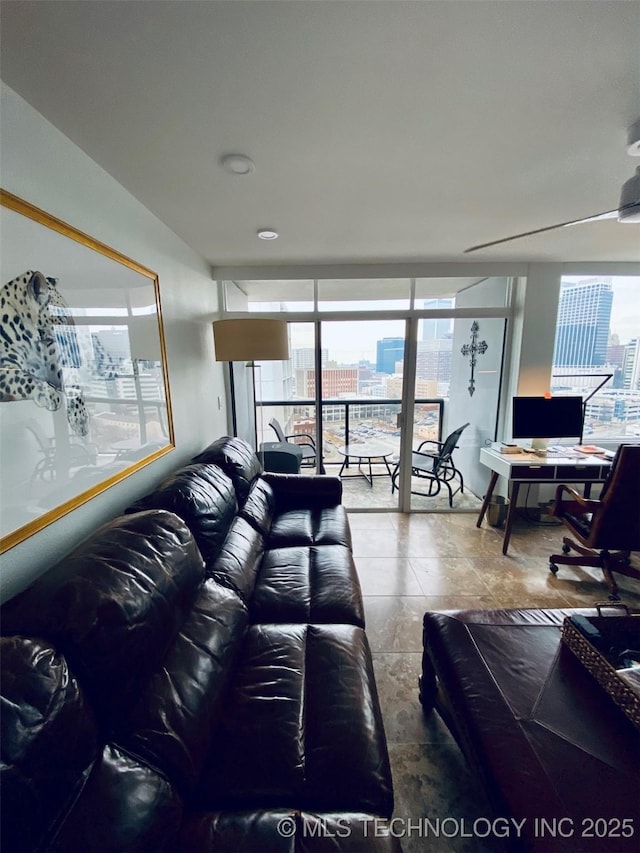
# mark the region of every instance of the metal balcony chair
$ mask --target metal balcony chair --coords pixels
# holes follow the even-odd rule
[[[301,467],[316,467],[317,455],[315,442],[313,438],[310,434],[297,433],[288,435],[285,434],[280,423],[277,419],[273,418],[269,421],[269,426],[273,429],[279,442],[289,442],[298,446],[302,451],[302,456]]]
[[[577,541],[563,536],[562,554],[549,557],[551,573],[557,574],[559,565],[577,565],[601,568],[610,592],[609,599],[618,600],[618,589],[613,572],[640,579],[640,571],[630,565],[631,551],[640,551],[640,446],[620,445],[612,463],[611,470],[597,500],[586,499],[570,486],[562,484],[558,486],[551,514],[561,519]],[[578,556],[569,556],[570,550],[576,551]]]
[[[52,481],[56,478],[57,456],[56,445],[54,439],[47,436],[37,420],[29,418],[25,423],[26,430],[34,437],[42,457],[37,462],[31,476],[32,483],[38,480],[47,480]],[[81,468],[89,466],[95,466],[97,462],[97,449],[95,445],[89,442],[81,443],[74,438],[70,438],[68,447],[63,451],[65,464],[69,468]]]
[[[465,423],[449,435],[443,443],[433,440],[424,440],[412,454],[411,476],[428,481],[427,491],[410,490],[412,494],[428,497],[436,497],[444,484],[449,494],[449,506],[453,508],[453,496],[459,492],[464,493],[464,483],[462,474],[455,466],[452,457],[462,433],[470,423]],[[400,463],[398,463],[392,474],[392,493],[399,487]],[[451,485],[457,477],[459,484],[454,490]]]

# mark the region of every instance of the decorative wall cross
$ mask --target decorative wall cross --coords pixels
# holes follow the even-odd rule
[[[471,327],[471,344],[462,345],[461,352],[463,356],[471,356],[470,360],[471,374],[469,382],[468,389],[470,396],[474,395],[475,387],[475,381],[474,374],[477,361],[476,354],[484,354],[489,347],[485,340],[478,342],[479,324],[475,320]]]

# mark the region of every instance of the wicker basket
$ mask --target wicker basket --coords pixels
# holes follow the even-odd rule
[[[562,641],[573,653],[635,726],[640,728],[640,694],[620,678],[619,674],[614,665],[591,643],[574,623],[571,616],[564,619],[562,631]],[[629,616],[597,617],[590,621],[597,622],[600,629],[605,625],[614,632],[619,619],[619,626],[631,619],[640,624],[640,615]],[[601,608],[597,605],[599,614]]]

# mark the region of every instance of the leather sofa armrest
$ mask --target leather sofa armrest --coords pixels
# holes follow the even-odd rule
[[[342,498],[342,481],[337,477],[326,475],[319,475],[303,476],[295,474],[288,474],[265,472],[263,476],[264,481],[272,487],[278,508],[317,508],[335,506],[341,504]]]

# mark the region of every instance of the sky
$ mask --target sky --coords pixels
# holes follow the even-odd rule
[[[404,337],[405,321],[382,321],[324,322],[322,328],[323,339],[321,347],[328,349],[330,361],[334,359],[342,363],[356,363],[363,358],[375,362],[376,358],[376,342],[385,337]],[[620,343],[625,344],[634,337],[640,337],[640,276],[611,277],[614,295],[610,328],[611,332],[619,335]],[[292,341],[292,347],[313,347],[313,323],[305,324],[306,329],[297,324]],[[593,277],[575,276],[562,279],[576,283]]]

